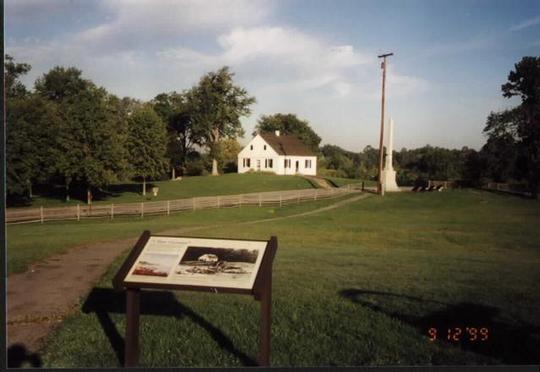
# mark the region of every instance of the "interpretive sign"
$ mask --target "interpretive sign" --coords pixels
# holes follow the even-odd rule
[[[277,248],[277,238],[273,237],[267,241],[204,238],[200,237],[184,237],[156,235],[152,236],[149,231],[145,230],[112,281],[116,290],[127,290],[125,359],[124,366],[136,366],[139,354],[138,341],[140,290],[147,288],[158,288],[176,290],[210,291],[217,293],[233,293],[253,295],[256,300],[261,301],[261,339],[259,361],[259,365],[269,365],[270,351],[270,324],[272,264]]]
[[[131,283],[164,284],[194,286],[205,286],[217,289],[224,288],[252,289],[268,242],[262,241],[228,240],[199,238],[152,236],[147,241],[137,259],[125,278],[124,283]]]

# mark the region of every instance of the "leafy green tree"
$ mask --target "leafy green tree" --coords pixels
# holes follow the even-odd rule
[[[354,177],[354,171],[353,154],[335,145],[331,145],[327,144],[322,147],[320,151],[324,158],[324,162],[327,169],[332,169],[338,171],[336,174],[337,176],[346,177]]]
[[[55,150],[55,145],[61,124],[61,118],[55,105],[35,95],[29,95],[25,97],[9,99],[7,103],[6,128],[6,164],[7,194],[32,197],[32,184],[46,182],[54,173],[56,161],[58,160],[58,154]]]
[[[156,96],[152,101],[153,107],[155,111],[167,125],[168,139],[167,156],[170,160],[170,165],[172,172],[172,178],[175,178],[176,168],[180,168],[183,174],[185,171],[189,153],[193,151],[195,146],[202,143],[204,136],[204,132],[192,119],[191,107],[185,94],[181,94],[176,92],[170,93],[162,93]]]
[[[526,156],[526,173],[530,191],[533,198],[538,198],[540,190],[540,57],[527,56],[515,65],[515,69],[508,74],[508,82],[501,86],[504,97],[509,98],[517,96],[523,102],[517,107],[500,114],[499,120],[487,123],[484,132],[490,137],[498,136],[498,133],[505,130],[513,134],[517,140],[518,146],[522,148]]]
[[[488,140],[481,150],[481,156],[486,164],[485,176],[497,182],[505,182],[514,178],[515,174],[517,155],[517,151],[519,140],[513,124],[508,125],[519,116],[520,111],[515,109],[496,113],[492,112],[488,117],[484,132],[488,133]]]
[[[64,178],[68,198],[70,186],[73,182],[83,185],[87,190],[87,203],[91,203],[93,189],[105,186],[118,179],[118,175],[122,172],[126,165],[125,136],[121,135],[122,130],[114,125],[117,118],[113,113],[110,97],[104,89],[96,87],[92,82],[81,77],[82,72],[75,68],[55,67],[36,81],[35,87],[38,94],[47,99],[57,104],[62,117],[62,126],[58,139],[58,151],[61,156],[57,162],[57,170]]]
[[[363,171],[366,173],[360,174],[361,178],[375,180],[378,174],[378,164],[379,150],[369,145],[367,145],[363,150],[361,154],[361,162],[363,166]]]
[[[236,139],[232,138],[229,138],[222,141],[219,146],[219,154],[218,163],[221,170],[225,173],[231,173],[237,171],[237,162],[238,154],[242,149],[242,147]]]
[[[25,63],[15,63],[11,56],[5,55],[4,71],[7,100],[6,105],[6,165],[7,191],[8,195],[17,195],[32,198],[32,184],[44,182],[51,176],[55,162],[54,144],[60,123],[60,116],[55,106],[38,96],[31,94],[20,80],[20,77],[30,71],[31,66]]]
[[[55,102],[73,102],[78,96],[80,94],[95,86],[90,80],[84,79],[81,77],[82,71],[74,67],[65,68],[60,66],[56,66],[35,81],[35,89],[44,97]]]
[[[248,95],[246,90],[234,84],[233,78],[234,74],[225,66],[214,72],[208,73],[201,78],[198,84],[186,93],[187,101],[191,108],[193,125],[203,133],[202,144],[208,148],[209,154],[212,159],[212,175],[218,175],[219,142],[226,138],[235,138],[244,134],[239,118],[251,114],[250,106],[256,102],[255,98]]]
[[[258,132],[274,132],[278,130],[283,134],[288,134],[297,136],[304,144],[311,148],[314,152],[318,152],[318,147],[321,139],[313,130],[307,121],[299,119],[295,114],[286,114],[279,113],[271,115],[264,115],[259,118],[253,134],[254,135]]]
[[[127,140],[130,161],[130,165],[134,175],[142,177],[143,181],[142,195],[146,196],[146,179],[151,178],[158,177],[166,171],[168,160],[166,157],[167,147],[167,133],[166,126],[162,119],[155,112],[150,105],[137,109],[129,118],[128,142]]]
[[[4,65],[4,72],[6,95],[8,99],[20,98],[25,96],[29,94],[29,93],[24,85],[20,80],[20,76],[27,74],[31,69],[31,65],[24,63],[15,63],[14,58],[7,54],[5,54]]]

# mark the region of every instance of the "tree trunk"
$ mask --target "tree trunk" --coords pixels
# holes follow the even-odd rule
[[[172,180],[176,179],[175,171],[175,167],[173,165],[171,172],[171,178]]]
[[[32,198],[33,198],[32,188],[32,184],[31,181],[28,181],[29,193],[29,197]]]
[[[87,188],[87,204],[90,205],[92,204],[92,193],[90,188]]]
[[[69,188],[69,184],[67,182],[65,186],[66,192],[66,202],[69,202],[70,200]]]
[[[212,164],[212,175],[215,176],[219,175],[216,157],[218,151],[219,139],[219,129],[217,128],[213,128],[212,131],[212,139],[211,144],[212,142],[211,150],[210,152],[213,157]]]
[[[219,175],[218,171],[217,160],[214,158],[212,161],[212,175],[215,176]]]
[[[146,180],[144,176],[143,179],[143,188],[142,195],[145,196],[146,196]]]

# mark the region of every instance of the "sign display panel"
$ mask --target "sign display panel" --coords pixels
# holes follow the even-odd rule
[[[220,288],[252,289],[267,246],[268,241],[227,240],[202,238],[180,237],[151,236],[135,259],[124,280],[125,283],[140,283],[197,286]]]

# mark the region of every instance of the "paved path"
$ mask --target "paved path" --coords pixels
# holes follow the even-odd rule
[[[127,239],[81,245],[70,249],[64,253],[53,256],[40,263],[33,264],[27,272],[10,275],[7,280],[7,305],[8,347],[17,344],[23,345],[30,353],[38,350],[44,337],[70,313],[78,308],[81,301],[100,278],[116,257],[128,249],[132,248],[138,237]],[[174,235],[199,230],[242,224],[252,224],[300,217],[325,212],[367,197],[369,194],[361,194],[356,196],[340,200],[328,206],[306,212],[293,215],[245,222],[206,226],[196,226],[187,228],[163,231],[159,233]]]

